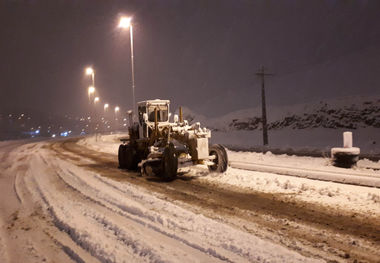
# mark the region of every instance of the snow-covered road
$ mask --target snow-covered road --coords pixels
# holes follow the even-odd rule
[[[186,168],[180,171],[179,179],[172,182],[162,182],[154,178],[140,177],[137,173],[118,170],[116,162],[117,136],[106,136],[97,141],[93,139],[25,143],[21,142],[0,143],[1,175],[1,196],[5,201],[1,206],[0,262],[53,262],[212,262],[216,261],[235,262],[309,262],[330,260],[343,261],[356,259],[374,261],[380,257],[380,222],[380,189],[316,181],[303,178],[285,179],[279,175],[261,173],[230,168],[227,173],[220,175],[209,174],[204,167]]]

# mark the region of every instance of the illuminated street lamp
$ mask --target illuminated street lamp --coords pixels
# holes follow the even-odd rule
[[[96,141],[98,141],[98,131],[97,133],[99,124],[98,122],[99,120],[97,108],[96,106],[97,104],[100,100],[100,98],[98,96],[94,98],[95,112],[94,111],[95,117],[95,123],[93,124],[96,124],[95,130],[97,131],[95,133]]]
[[[87,67],[85,71],[86,75],[91,75],[92,79],[92,86],[95,87],[95,80],[94,76],[95,74],[93,68],[89,67]]]
[[[109,107],[109,105],[110,104],[106,103],[104,105],[104,111],[107,111]]]
[[[117,106],[114,108],[115,114],[115,124],[116,130],[119,125],[118,117],[118,113],[120,110],[119,106]]]
[[[90,86],[88,89],[89,102],[90,101],[91,103],[91,97],[95,92],[95,87],[94,86]]]
[[[133,41],[133,27],[131,22],[132,18],[130,17],[121,17],[119,23],[118,27],[124,29],[128,29],[129,27],[130,33],[130,37],[131,55],[131,60],[132,78],[132,89],[133,107],[133,114],[134,116],[135,106],[135,86],[134,67],[134,60]]]

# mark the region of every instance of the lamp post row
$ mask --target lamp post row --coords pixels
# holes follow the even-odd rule
[[[133,27],[131,22],[132,18],[130,17],[121,17],[119,23],[118,27],[124,29],[130,29],[130,36],[131,56],[131,60],[132,82],[132,98],[133,110],[135,107],[135,83],[134,62],[134,58],[133,37]],[[95,106],[100,100],[101,99],[97,96],[92,99],[93,96],[95,96],[96,89],[95,88],[95,72],[93,68],[88,66],[85,70],[86,75],[87,75],[91,76],[92,84],[88,89],[88,91],[89,103],[93,102]],[[114,110],[116,115],[120,110],[120,106],[115,106]],[[107,111],[109,107],[109,103],[105,103],[104,106],[104,111]]]
[[[100,100],[99,96],[97,96],[92,99],[92,96],[95,96],[95,90],[96,92],[95,85],[95,73],[93,68],[92,67],[88,67],[85,69],[86,75],[90,75],[92,80],[92,84],[88,89],[89,103],[93,103],[92,102],[96,105]],[[104,105],[104,111],[107,111],[109,107],[109,105],[110,104],[106,103]],[[117,105],[115,108],[115,113],[117,113],[120,109]]]

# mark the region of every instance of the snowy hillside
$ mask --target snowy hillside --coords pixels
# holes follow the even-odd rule
[[[328,152],[331,147],[340,146],[342,142],[342,132],[348,130],[354,132],[354,143],[362,148],[363,152],[370,153],[379,153],[380,131],[380,98],[376,97],[371,98],[365,97],[353,97],[349,98],[321,101],[314,103],[294,105],[285,107],[277,107],[267,106],[269,137],[269,146],[285,149],[309,148],[313,149],[317,149]],[[229,146],[240,148],[248,148],[262,145],[261,124],[261,108],[257,107],[233,112],[220,117],[209,119],[203,116],[199,115],[188,109],[184,108],[184,117],[192,122],[199,121],[204,125],[212,129],[213,133],[212,141],[218,143],[223,143]]]
[[[371,127],[376,128],[380,128],[380,98],[365,98],[367,97],[355,98],[354,97],[328,101],[320,101],[316,103],[304,104],[282,107],[276,107],[268,106],[267,109],[269,129],[280,129],[289,127],[293,129],[320,128],[329,128],[333,129],[340,128],[354,129]],[[220,117],[209,119],[201,115],[198,115],[189,109],[184,108],[184,115],[190,122],[197,121],[203,122],[214,130],[226,131],[235,130],[252,130],[261,129],[261,108],[257,107],[233,112]]]

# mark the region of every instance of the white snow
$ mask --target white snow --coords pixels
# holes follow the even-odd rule
[[[16,188],[19,193],[24,184],[33,196],[21,196],[22,203],[31,198],[36,202],[42,203],[53,218],[56,226],[70,235],[72,240],[100,261],[105,262],[121,262],[125,261],[152,262],[177,262],[181,261],[192,262],[212,262],[216,261],[239,262],[247,261],[262,262],[313,262],[318,260],[305,258],[299,254],[279,245],[261,239],[253,235],[206,217],[201,214],[196,214],[167,201],[156,197],[142,188],[131,184],[118,182],[104,177],[74,165],[64,160],[58,159],[46,148],[44,143],[37,143],[34,147],[24,146],[14,155],[25,158],[25,162],[29,164],[25,174],[17,180]],[[19,165],[15,163],[8,169],[16,171]],[[110,136],[112,144],[115,136]]]
[[[360,153],[360,148],[356,147],[349,147],[345,148],[339,147],[334,147],[336,148],[332,148],[331,151],[332,156],[338,153],[342,153],[354,155],[359,155]]]
[[[242,169],[229,168],[228,172],[218,175],[213,175],[201,178],[209,181],[223,184],[237,186],[249,190],[270,193],[278,193],[285,194],[290,198],[303,201],[310,203],[314,203],[334,209],[337,209],[353,213],[360,213],[377,219],[380,215],[380,189],[374,188],[320,181],[303,178],[285,176],[268,173],[240,170]]]
[[[56,227],[67,234],[74,243],[101,262],[180,262],[213,262],[217,261],[238,262],[315,262],[315,259],[305,257],[283,246],[271,242],[217,220],[189,210],[182,203],[172,203],[160,195],[149,192],[143,188],[129,183],[112,180],[62,159],[57,158],[48,147],[49,141],[24,145],[14,150],[7,160],[21,160],[17,162],[5,162],[7,174],[16,174],[15,190],[23,205],[29,202],[41,204],[53,219]],[[261,172],[230,168],[224,174],[210,174],[205,166],[199,165],[194,167],[181,169],[188,172],[183,176],[193,176],[208,183],[228,188],[236,187],[249,192],[260,192],[277,194],[296,201],[319,205],[340,212],[361,214],[375,219],[380,217],[380,189],[376,188],[321,181],[266,172]],[[308,170],[342,174],[346,172],[359,178],[367,176],[376,179],[380,178],[380,171],[361,167],[347,170],[330,166],[329,159],[280,155],[228,151],[230,161],[251,164],[271,166],[287,170],[294,168]],[[77,143],[90,149],[114,155],[116,160],[119,141],[125,134],[84,137]],[[363,165],[379,165],[366,159]],[[0,147],[11,147],[11,144],[3,143]],[[2,244],[0,234],[0,256],[5,256],[1,252]],[[84,159],[83,164],[91,163],[90,159]]]
[[[380,188],[367,187],[308,179],[311,174],[316,173],[324,180],[324,175],[331,175],[330,181],[342,177],[342,182],[346,181],[350,182],[353,180],[359,183],[374,182],[380,187],[380,167],[380,162],[373,162],[366,160],[360,160],[357,167],[353,169],[338,168],[331,165],[329,158],[304,157],[284,155],[275,155],[270,152],[265,154],[250,152],[240,152],[228,151],[229,161],[232,163],[238,163],[253,164],[269,166],[271,173],[252,171],[230,168],[223,174],[209,174],[207,168],[202,166],[198,166],[189,171],[189,175],[197,176],[201,179],[210,181],[214,183],[236,186],[254,191],[259,191],[273,193],[282,193],[291,194],[292,198],[299,200],[316,203],[330,207],[334,207],[351,212],[366,214],[376,217],[380,217]],[[125,137],[125,134],[103,136],[102,141],[103,148],[99,150],[116,155],[117,151],[113,150],[119,144],[117,138],[120,137]],[[286,172],[292,169],[302,169],[302,174],[296,175],[307,178],[302,178],[284,175],[285,170]],[[96,150],[98,146],[95,146],[94,137],[88,137],[83,139],[82,143]],[[281,175],[273,173],[273,168],[280,169]],[[368,167],[377,168],[376,170],[366,168]]]

